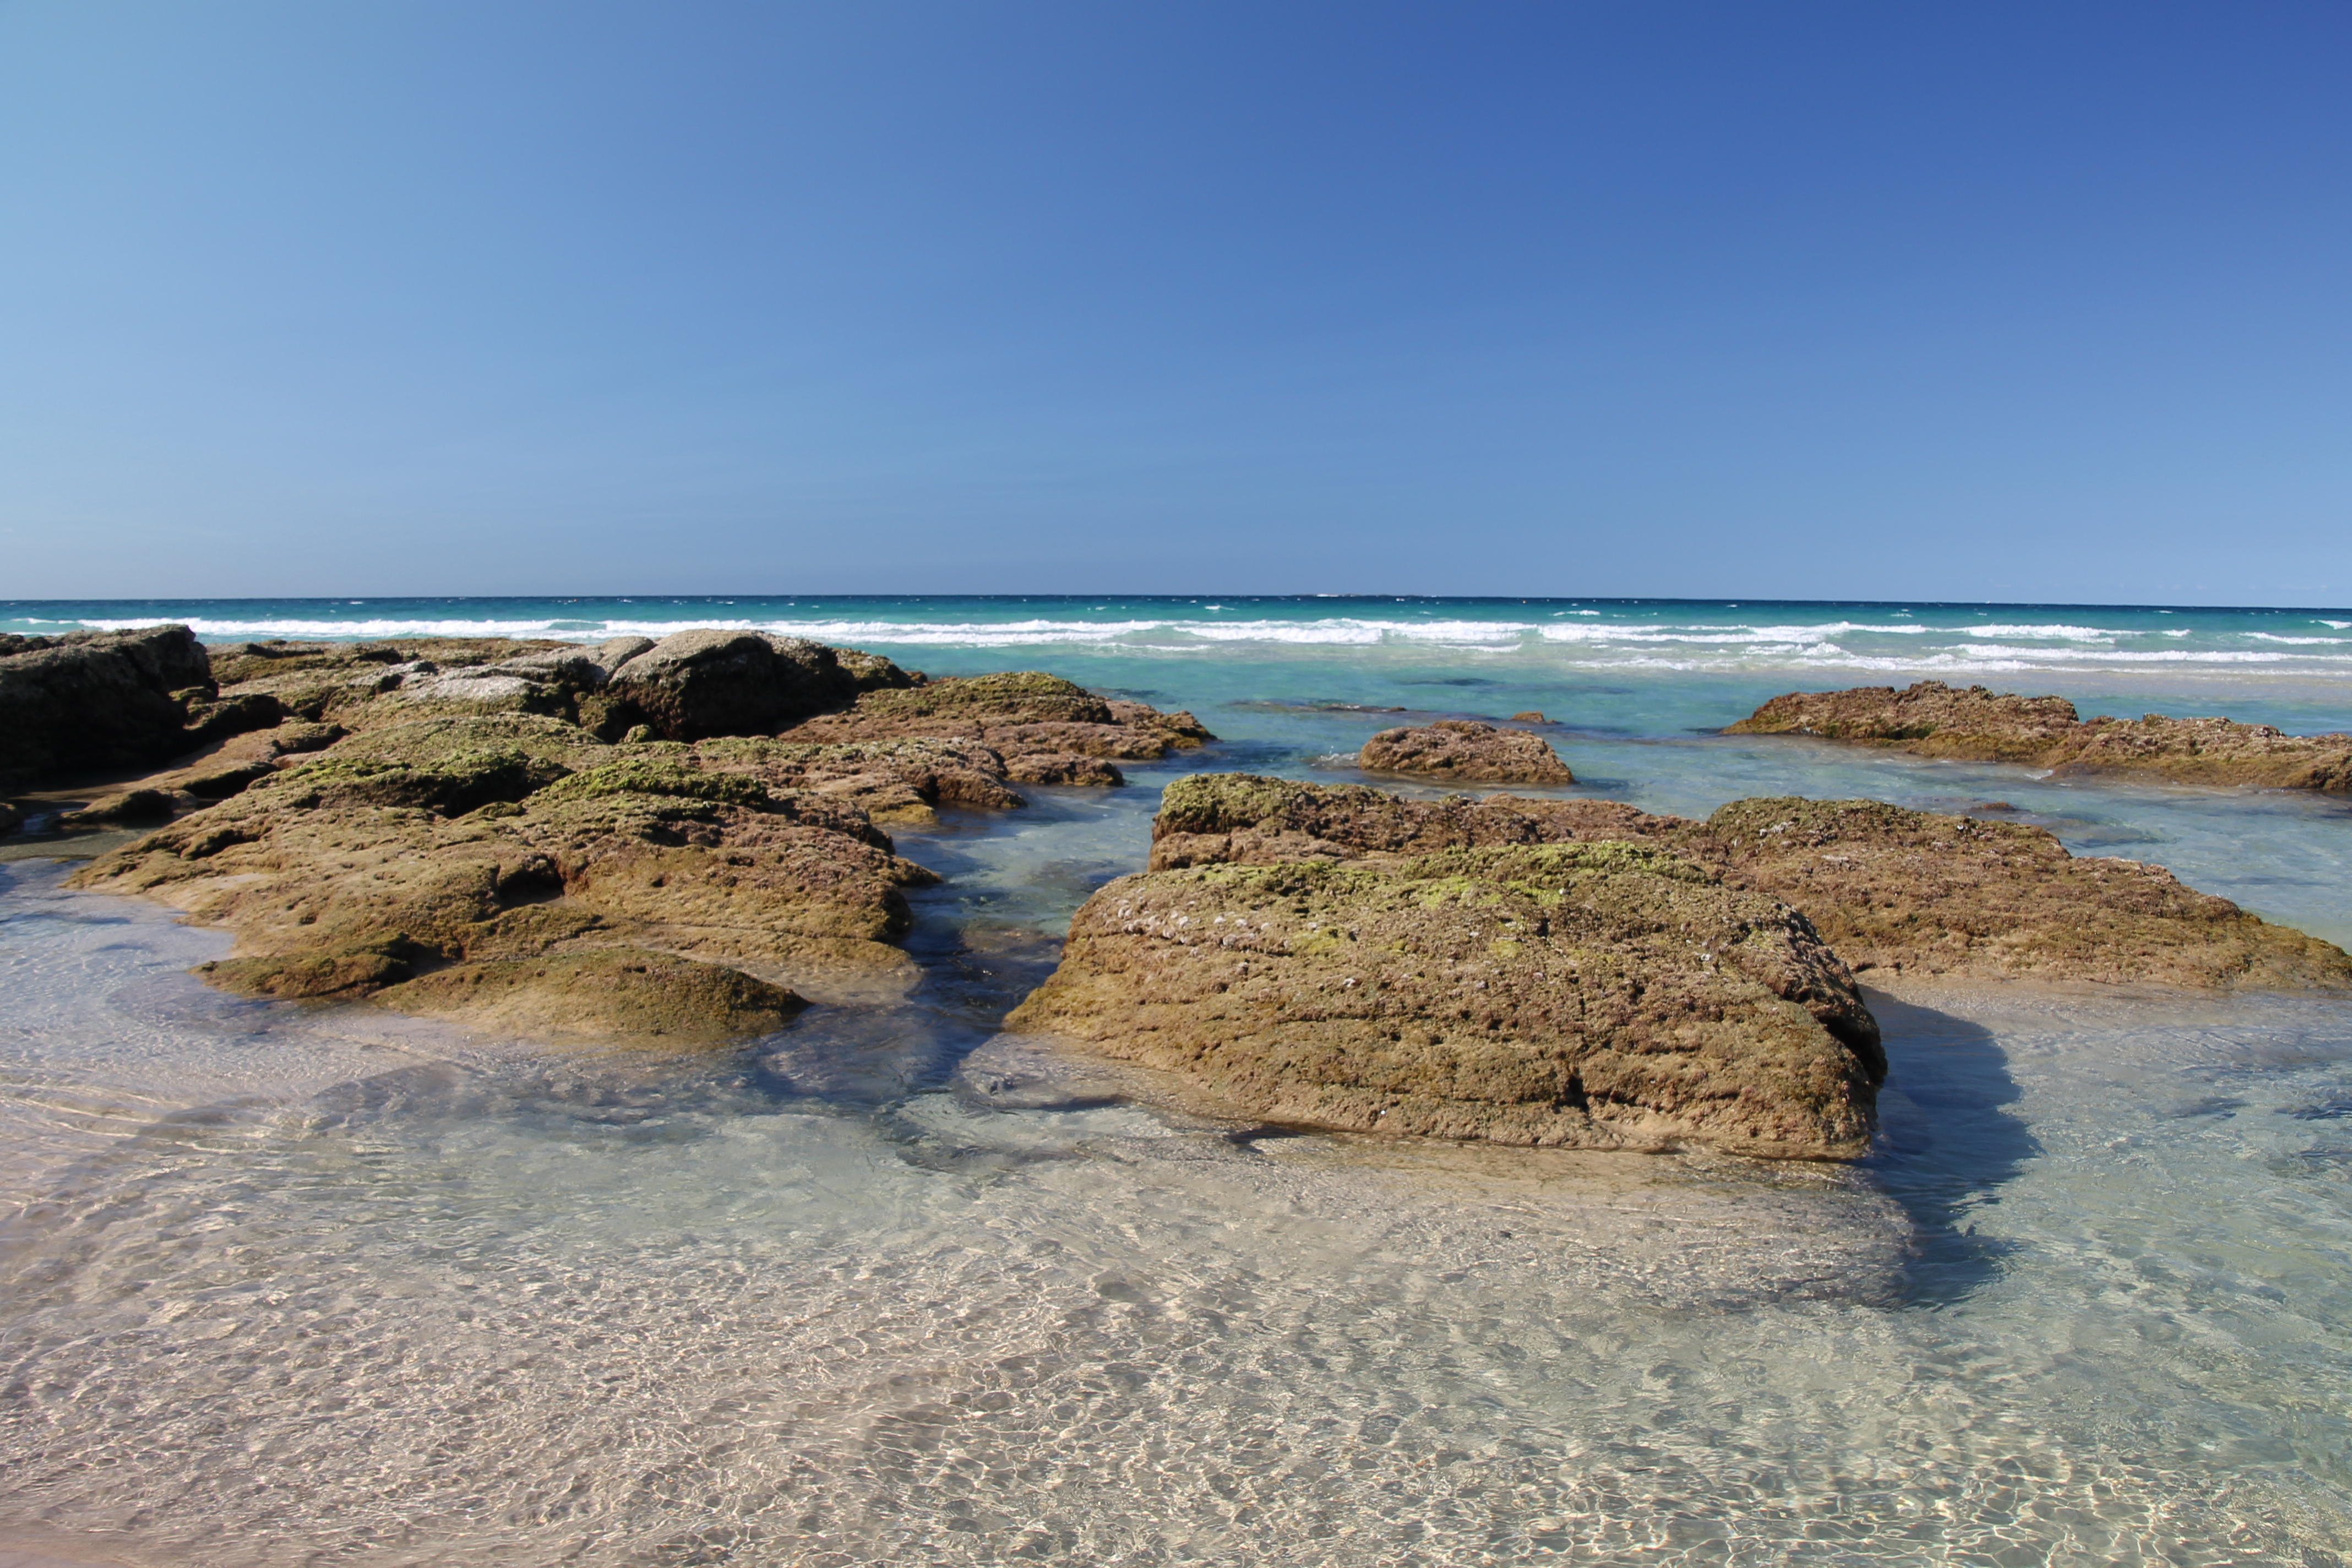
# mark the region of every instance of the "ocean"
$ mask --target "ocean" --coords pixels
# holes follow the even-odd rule
[[[206,638],[658,635],[689,626],[749,626],[874,649],[936,675],[1034,667],[1199,716],[1222,740],[1103,791],[1024,787],[1030,808],[898,835],[900,849],[949,879],[916,900],[924,988],[901,1007],[813,1009],[779,1036],[687,1063],[567,1055],[373,1013],[243,1002],[185,974],[227,942],[141,901],[64,892],[55,861],[0,860],[0,1550],[136,1563],[2335,1563],[2352,1552],[2352,1001],[1978,985],[1873,993],[1893,1063],[1874,1152],[1852,1167],[1415,1145],[1309,1135],[1255,1136],[1118,1102],[992,1110],[955,1092],[956,1066],[1046,971],[1068,916],[1096,886],[1142,865],[1159,789],[1201,768],[1354,781],[1347,759],[1373,730],[1422,716],[1542,714],[1582,794],[1693,816],[1748,795],[1867,796],[1945,811],[2004,801],[2078,851],[2158,862],[2268,917],[2352,946],[2352,802],[2098,780],[1715,732],[1778,691],[1933,679],[2071,698],[2087,712],[2221,713],[2305,732],[2352,729],[2352,611],[1534,599],[737,597],[0,603],[0,632],[188,621]]]

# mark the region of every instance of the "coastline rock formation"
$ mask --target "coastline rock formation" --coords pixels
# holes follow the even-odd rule
[[[75,632],[54,637],[0,635],[0,786],[12,787],[57,773],[153,766],[189,748],[190,704],[208,702],[215,691],[204,649],[185,626],[166,626],[123,632]]]
[[[2077,980],[2210,988],[2352,989],[2352,957],[2135,862],[2074,857],[2046,830],[1853,801],[1756,799],[1729,804],[1703,824],[1601,801],[1404,799],[1373,789],[1224,773],[1181,779],[1163,796],[1150,871],[1107,884],[1077,913],[1060,968],[1005,1023],[1168,1076],[1174,1097],[1243,1114],[1317,1126],[1532,1143],[1648,1147],[1688,1138],[1767,1157],[1850,1158],[1864,1150],[1885,1058],[1844,956],[1858,967],[1954,978]]]
[[[1215,738],[1188,712],[1163,713],[1142,703],[1099,698],[1069,681],[1041,672],[1026,671],[932,680],[911,686],[877,686],[866,690],[846,710],[814,718],[782,733],[785,741],[835,744],[926,739],[982,743],[1004,756],[1013,777],[1039,782],[1093,782],[1048,776],[1066,770],[1068,763],[1047,759],[1160,760],[1171,751],[1194,748]]]
[[[905,892],[938,878],[900,856],[877,821],[931,823],[939,806],[1022,807],[1007,779],[1112,784],[1120,775],[1094,755],[1034,744],[1013,758],[978,741],[917,736],[834,742],[777,739],[764,728],[796,721],[822,701],[847,707],[870,692],[919,689],[922,680],[874,656],[752,634],[695,631],[655,644],[631,637],[592,647],[488,639],[409,639],[373,645],[251,644],[223,651],[206,701],[292,718],[210,744],[75,815],[68,827],[177,819],[82,868],[71,886],[158,898],[237,935],[235,955],[202,971],[210,983],[251,995],[356,999],[537,1034],[612,1040],[710,1041],[777,1027],[809,998],[841,999],[900,994],[918,976],[898,942],[910,923]],[[1105,726],[1123,733],[1198,726],[1135,703]]]
[[[2176,719],[2152,713],[2134,721],[2097,716],[2084,721],[2064,699],[1997,694],[1979,685],[1959,690],[1938,681],[1922,681],[1902,690],[1883,687],[1778,696],[1723,732],[1729,734],[1798,733],[1958,760],[2012,763],[2064,773],[2129,772],[2153,773],[2176,783],[2352,792],[2352,735],[2291,736],[2272,726],[2242,724],[2219,717]]]
[[[1644,845],[1594,843],[1468,848],[1346,864],[1215,865],[1120,878],[1094,895],[1075,919],[1060,968],[1006,1019],[1007,1030],[1055,1034],[1097,1054],[1172,1075],[1208,1105],[1255,1117],[1321,1127],[1554,1146],[1659,1148],[1689,1138],[1769,1158],[1850,1158],[1865,1149],[1885,1058],[1851,976],[1801,915],[1769,897],[1733,890],[1696,863]]]
[[[1566,784],[1575,783],[1572,773],[1544,739],[1524,731],[1505,729],[1475,721],[1440,720],[1423,727],[1399,727],[1378,732],[1366,742],[1359,753],[1359,765],[1366,771],[1425,775],[1454,782]]]
[[[1710,868],[1727,886],[1767,893],[1802,910],[1832,947],[1859,972],[1874,969],[1956,978],[2078,980],[2207,989],[2330,989],[2352,986],[2352,960],[2333,945],[2246,913],[2229,900],[2189,889],[2166,869],[2128,860],[2073,856],[2053,833],[2030,825],[1916,811],[1874,802],[1767,798],[1731,802],[1702,823],[1598,800],[1544,801],[1496,794],[1481,800],[1409,801],[1371,789],[1226,774],[1192,776],[1169,787],[1155,830],[1152,867],[1348,861],[1462,846],[1622,840],[1655,846]]]

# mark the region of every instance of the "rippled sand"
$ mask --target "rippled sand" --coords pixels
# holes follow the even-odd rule
[[[147,1563],[2325,1563],[2352,1543],[2346,1394],[2352,1366],[2352,1031],[2340,1006],[1969,992],[1881,998],[1894,1063],[1883,1152],[1861,1169],[1383,1144],[1185,1122],[1076,1092],[1001,1110],[946,1075],[996,994],[1051,954],[983,918],[927,927],[941,984],[902,1015],[826,1016],[740,1056],[692,1065],[566,1058],[440,1033],[364,1011],[319,1013],[221,999],[178,973],[219,943],[143,905],[54,893],[54,873],[19,865],[0,901],[9,1216],[0,1250],[0,1538],[60,1555]],[[1076,805],[1038,841],[1084,845],[1088,807]]]

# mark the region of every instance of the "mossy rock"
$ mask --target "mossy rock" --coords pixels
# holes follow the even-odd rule
[[[394,937],[336,949],[217,961],[198,965],[193,973],[221,989],[241,995],[278,1000],[358,999],[409,978],[424,952],[404,938]]]
[[[1055,722],[1111,723],[1115,718],[1108,704],[1072,681],[1037,670],[939,679],[921,686],[866,692],[858,699],[856,716],[898,721],[926,719],[964,720],[992,724]]]
[[[731,968],[639,949],[620,948],[467,963],[425,974],[375,994],[377,1004],[406,1013],[453,1017],[473,1027],[530,1037],[665,1045],[710,1045],[775,1032],[808,1005],[800,994]]]
[[[428,763],[412,764],[349,753],[339,748],[318,760],[288,770],[255,788],[270,792],[271,799],[312,805],[355,804],[422,808],[447,816],[462,815],[496,801],[520,801],[566,776],[564,764],[511,745],[448,753]]]
[[[593,765],[610,757],[610,748],[585,730],[560,719],[527,713],[436,715],[377,726],[346,739],[334,748],[336,757],[430,768],[456,754],[512,750],[571,771]]]
[[[570,775],[541,793],[541,801],[548,805],[623,795],[667,797],[762,809],[772,803],[767,790],[758,780],[739,774],[706,771],[667,758],[638,757],[588,768]]]
[[[1607,842],[1455,848],[1408,858],[1347,863],[1221,864],[1123,878],[1100,889],[1075,917],[1060,968],[1006,1020],[1008,1029],[1052,1034],[1091,1052],[1163,1072],[1201,1107],[1315,1126],[1520,1143],[1656,1148],[1688,1139],[1774,1158],[1850,1158],[1867,1147],[1874,1090],[1885,1073],[1875,1026],[1845,969],[1801,914],[1770,898],[1726,888],[1706,868],[1654,846]]]

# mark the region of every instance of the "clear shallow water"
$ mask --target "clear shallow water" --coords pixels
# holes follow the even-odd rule
[[[1040,655],[918,643],[934,670],[1033,663],[1196,710],[1227,742],[1115,793],[1038,790],[1033,810],[900,839],[951,881],[922,899],[914,948],[932,979],[905,1008],[812,1011],[787,1032],[720,1059],[687,1063],[564,1058],[377,1016],[243,1004],[205,992],[182,972],[224,944],[142,903],[60,893],[45,863],[0,868],[0,1542],[150,1562],[1003,1563],[2334,1563],[2352,1542],[2352,1009],[2338,1002],[2052,997],[1996,988],[1878,999],[1894,1063],[1877,1153],[1851,1170],[1250,1137],[1082,1096],[1052,1109],[995,1110],[960,1092],[957,1067],[1051,962],[1060,925],[1095,885],[1141,862],[1157,786],[1191,765],[1352,777],[1328,760],[1392,717],[1313,710],[1333,700],[1493,714],[1542,706],[1587,792],[1692,814],[1751,793],[1856,794],[1945,807],[2001,798],[2088,850],[2144,858],[2339,942],[2352,936],[2345,809],[2296,797],[2098,784],[1695,732],[1800,679],[1683,672],[1603,680],[1430,647],[1354,654],[1250,647],[1180,657],[1068,647]],[[2240,674],[2228,705],[2352,719],[2328,681]]]

